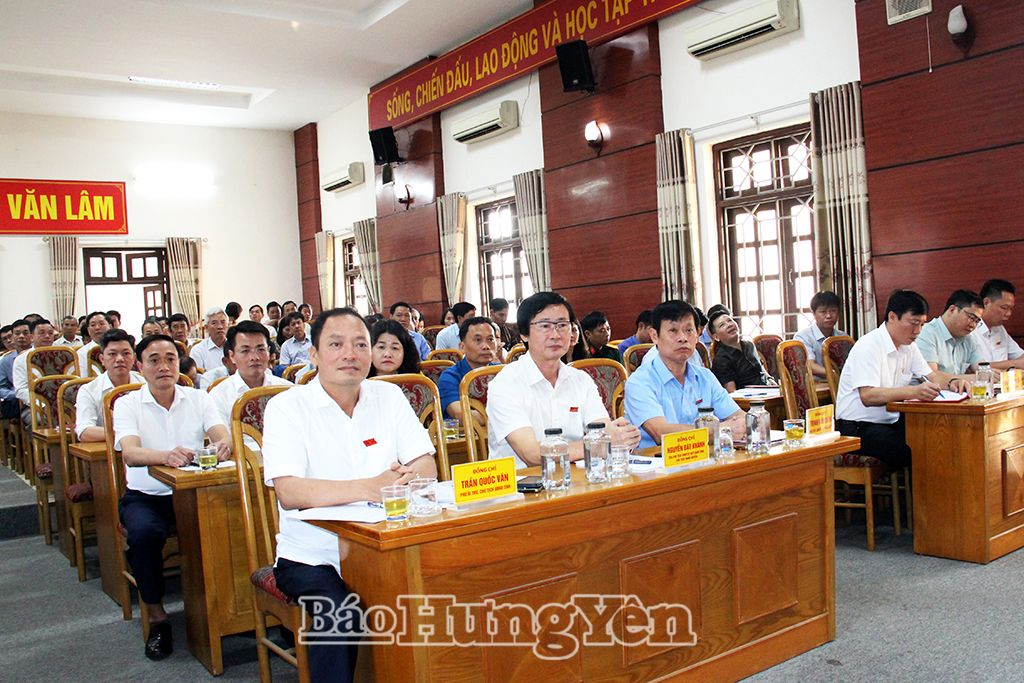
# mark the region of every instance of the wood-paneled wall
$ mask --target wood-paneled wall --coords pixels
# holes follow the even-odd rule
[[[310,304],[317,311],[321,310],[315,241],[314,235],[322,229],[317,136],[317,128],[315,123],[310,123],[294,131],[298,211],[301,276],[302,280],[302,300]]]
[[[880,313],[891,290],[905,286],[920,291],[930,302],[933,314],[938,314],[949,293],[958,287],[978,290],[985,279],[1002,276],[1024,287],[1024,234],[1018,213],[1024,201],[1021,179],[1024,162],[1024,3],[1019,0],[990,0],[964,3],[977,39],[965,56],[952,42],[945,28],[948,12],[961,0],[933,0],[933,13],[888,27],[884,0],[862,0],[856,4],[875,285]],[[1015,336],[1024,335],[1024,315],[1017,315],[1008,327]],[[928,63],[927,21],[930,27],[932,69]]]
[[[578,317],[598,308],[609,317],[616,339],[633,334],[635,315],[661,301],[654,136],[663,131],[660,55],[656,22],[590,50],[597,84],[596,94],[563,92],[557,63],[540,69],[540,83],[552,288],[569,298]],[[610,134],[599,154],[589,147],[583,137],[584,126],[593,119],[606,124]]]

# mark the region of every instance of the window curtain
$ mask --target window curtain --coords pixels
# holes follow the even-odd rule
[[[79,244],[79,237],[69,236],[50,236],[48,242],[52,283],[52,296],[55,327],[59,329],[60,322],[66,316],[75,314]]]
[[[674,130],[655,136],[659,239],[663,299],[680,299],[690,302],[698,302],[703,299],[699,266],[699,240],[696,210],[695,154],[692,133],[688,130]]]
[[[812,138],[813,142],[812,169],[814,184],[815,222],[818,264],[822,289],[832,289],[839,295],[842,305],[842,323],[855,339],[878,325],[873,282],[860,82],[852,82],[812,93],[810,99]]]
[[[548,291],[551,287],[551,276],[549,254],[546,204],[543,172],[542,168],[513,175],[514,194],[516,199],[519,231],[534,291]]]
[[[467,247],[467,196],[461,193],[451,193],[438,198],[436,204],[444,279],[449,302],[454,303],[464,300],[465,296],[466,273],[465,262]]]
[[[364,284],[367,297],[372,312],[382,311],[380,266],[375,218],[364,219],[353,224],[356,248],[358,253],[360,265],[360,271]]]
[[[334,233],[326,231],[321,231],[314,234],[317,257],[317,264],[321,307],[321,311],[334,309],[335,293],[335,274]]]
[[[166,241],[170,287],[180,311],[188,317],[191,325],[197,327],[203,322],[202,289],[201,241],[197,238],[168,237]]]

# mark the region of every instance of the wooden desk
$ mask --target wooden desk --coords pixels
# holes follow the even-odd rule
[[[890,403],[886,408],[906,414],[906,442],[912,450],[913,469],[914,549],[917,553],[973,562],[986,563],[1024,546],[1024,448],[1013,448],[1024,445],[1024,395],[1013,398],[986,402],[970,401],[958,403],[904,402]]]
[[[191,471],[161,466],[151,466],[148,471],[155,478],[171,487],[182,565],[182,590],[185,608],[188,649],[214,676],[224,671],[221,640],[224,636],[253,630],[252,598],[246,553],[246,546],[236,471],[234,467],[207,472]]]
[[[783,421],[788,418],[784,401],[780,391],[779,395],[763,398],[765,407],[771,418],[771,429],[783,430]],[[820,406],[831,402],[831,396],[827,382],[816,382],[815,386]],[[752,398],[740,398],[734,397],[733,399],[742,410],[749,411]],[[773,391],[769,389],[765,391]]]
[[[119,588],[123,579],[120,575],[116,555],[120,550],[117,528],[119,520],[112,517],[110,500],[113,495],[110,486],[108,468],[108,456],[105,442],[81,442],[69,445],[69,454],[87,463],[93,492],[97,545],[99,557],[101,586],[104,592],[120,606],[120,595]]]
[[[63,459],[60,450],[60,434],[59,429],[44,429],[32,431],[32,438],[41,444],[47,449],[53,473],[52,481],[54,502],[56,511],[56,525],[55,530],[58,536],[58,545],[60,550],[70,561],[74,562],[74,546],[67,528],[66,519],[64,488],[66,481],[66,477],[63,466]]]
[[[636,595],[644,605],[681,604],[690,608],[697,639],[695,646],[584,646],[567,660],[537,659],[530,647],[407,647],[384,644],[365,648],[376,681],[634,680],[649,680],[670,675],[693,680],[735,680],[767,668],[834,638],[834,530],[832,456],[859,448],[859,439],[841,438],[831,443],[793,451],[776,448],[767,456],[752,458],[741,452],[736,461],[668,475],[647,475],[624,484],[586,486],[577,467],[572,470],[578,484],[563,494],[536,494],[523,501],[457,514],[446,511],[439,520],[389,530],[384,523],[314,522],[350,543],[342,571],[348,585],[368,605],[396,607],[399,595],[452,595],[462,604],[488,600],[532,606],[568,602],[581,594]],[[435,620],[412,610],[406,633]],[[623,635],[621,614],[611,622],[614,633]],[[481,625],[470,637],[486,638]],[[570,632],[580,636],[579,619]]]

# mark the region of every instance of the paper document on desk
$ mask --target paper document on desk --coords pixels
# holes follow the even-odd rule
[[[217,462],[216,469],[222,469],[233,468],[236,466],[233,460]],[[185,465],[177,468],[184,471],[201,471],[201,467],[197,464],[193,463],[194,464]]]
[[[937,397],[932,400],[935,402],[960,402],[968,399],[968,394],[942,390]]]
[[[779,387],[748,387],[743,389],[737,390],[729,394],[731,398],[738,398],[747,399],[760,398],[765,399],[777,397],[781,395]]]
[[[352,521],[356,522],[373,523],[384,521],[386,517],[384,509],[379,503],[360,502],[349,504],[325,507],[309,508],[299,511],[297,518],[306,520]]]

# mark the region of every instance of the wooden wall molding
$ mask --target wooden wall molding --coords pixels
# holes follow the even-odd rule
[[[316,123],[310,123],[294,131],[294,140],[296,171],[298,223],[302,300],[310,304],[317,311],[322,311],[314,234],[322,230],[322,224]]]

